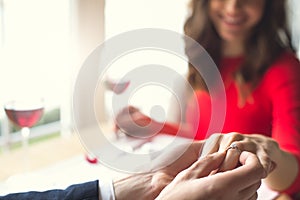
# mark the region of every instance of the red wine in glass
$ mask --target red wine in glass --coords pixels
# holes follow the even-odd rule
[[[37,101],[33,101],[29,102],[25,101],[12,101],[5,104],[4,109],[6,114],[10,121],[16,125],[21,128],[22,139],[24,148],[25,147],[26,149],[28,145],[28,139],[30,131],[30,127],[34,126],[41,118],[43,114],[44,108],[43,104],[43,100],[39,100]]]
[[[41,118],[43,114],[43,107],[34,108],[30,109],[23,109],[12,108],[6,107],[5,110],[6,114],[11,121],[16,125],[19,127],[31,127],[35,125]]]
[[[23,148],[27,155],[28,149],[28,142],[30,131],[30,127],[34,126],[41,118],[43,114],[44,108],[43,102],[42,98],[37,100],[29,101],[12,101],[5,104],[4,107],[5,112],[9,120],[16,125],[21,128],[21,132]],[[25,155],[24,157],[24,163],[25,170],[26,172],[29,168],[29,161]]]

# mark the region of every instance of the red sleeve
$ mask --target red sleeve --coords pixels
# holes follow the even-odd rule
[[[280,147],[284,150],[293,154],[297,158],[298,162],[298,166],[300,166],[300,65],[298,60],[291,54],[285,54],[269,69],[265,76],[266,86],[270,88],[266,90],[271,99],[273,106],[273,111],[272,138],[278,142]],[[300,191],[300,176],[299,169],[298,174],[293,184],[288,188],[284,192],[291,194]]]
[[[168,123],[164,123],[164,124],[161,130],[160,129],[160,133],[171,135],[177,135],[180,128],[180,124],[174,124]]]
[[[209,135],[208,130],[210,122],[211,116],[211,98],[208,92],[206,91],[199,90],[195,92],[195,99],[193,98],[189,101],[186,112],[186,120],[188,124],[192,127],[191,134],[194,139],[199,140],[207,139]]]
[[[195,96],[189,100],[187,104],[186,115],[186,122],[182,124],[177,124],[165,123],[163,126],[162,130],[160,132],[165,134],[174,135],[190,138],[197,140],[202,140],[207,138],[208,136],[208,126],[210,121],[211,109],[211,102],[210,95],[205,91],[204,91],[199,90],[194,93]],[[202,114],[205,113],[204,115]],[[209,117],[206,116],[208,115]]]

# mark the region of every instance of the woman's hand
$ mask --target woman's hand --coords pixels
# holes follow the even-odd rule
[[[139,109],[132,106],[128,106],[119,113],[115,119],[115,132],[117,133],[119,130],[126,134],[127,136],[145,138],[152,137],[159,133],[169,134],[170,135],[174,135],[187,138],[194,138],[194,136],[191,132],[191,125],[183,122],[179,123],[161,122],[156,121],[150,117],[142,113]]]
[[[224,151],[234,144],[235,148],[239,149],[241,151],[246,151],[251,152],[257,155],[261,163],[266,171],[268,171],[268,167],[270,166],[270,162],[272,162],[280,150],[278,145],[277,142],[272,139],[272,138],[261,135],[255,134],[242,134],[234,132],[235,133],[221,134],[215,134],[210,137],[209,140],[213,138],[215,145],[210,151],[210,153],[217,152],[217,151],[221,152]],[[232,155],[228,155],[229,157]]]
[[[159,133],[162,128],[163,125],[157,122],[151,118],[145,115],[138,109],[132,106],[127,106],[129,107],[124,108],[117,116],[115,119],[115,130],[116,132],[120,130],[129,136],[136,137],[149,137],[153,136],[158,133]]]
[[[260,162],[264,168],[266,172],[270,171],[270,166],[276,165],[276,169],[267,177],[266,182],[270,188],[276,190],[281,191],[285,189],[290,186],[294,180],[297,174],[298,170],[298,165],[295,157],[291,154],[280,149],[279,145],[276,141],[269,137],[258,134],[242,134],[234,132],[235,133],[221,134],[216,134],[212,135],[209,139],[213,138],[215,141],[215,145],[210,151],[210,153],[217,152],[221,152],[225,150],[229,147],[233,145],[241,151],[246,151],[251,152],[257,155]],[[225,160],[235,160],[233,155],[227,154]],[[228,168],[224,165],[222,165],[222,168],[225,172]],[[230,162],[224,162],[228,164]]]
[[[239,157],[240,167],[228,171],[209,175],[216,170],[217,170],[224,161],[225,157],[225,152],[219,152],[207,156],[201,159],[200,159],[187,169],[179,173],[171,183],[162,190],[157,199],[185,199],[187,198],[191,200],[208,199],[218,199],[249,200],[257,198],[257,191],[260,186],[262,178],[265,178],[267,174],[256,156],[249,152],[243,152]]]

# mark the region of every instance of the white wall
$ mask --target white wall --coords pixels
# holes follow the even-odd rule
[[[74,79],[76,76],[78,71],[85,60],[92,51],[103,42],[104,34],[104,0],[75,0],[72,6],[72,15],[73,17],[72,30],[74,34],[74,44],[78,44],[75,47],[73,63],[73,69],[72,90],[76,80]],[[79,114],[80,118],[78,123],[76,125],[81,128],[88,126],[92,120],[91,113],[87,112],[86,105],[82,103],[79,109],[80,113]],[[92,84],[93,76],[97,75],[97,73],[91,73],[86,79],[85,85],[81,85],[82,88],[78,88],[83,92],[75,97],[81,102],[85,102],[85,87],[88,87]],[[103,102],[98,105],[100,109],[104,109],[103,106]],[[66,111],[67,114],[71,112]]]

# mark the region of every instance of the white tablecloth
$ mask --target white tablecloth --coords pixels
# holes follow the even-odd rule
[[[91,164],[85,159],[85,155],[79,155],[66,160],[65,160],[51,166],[29,173],[15,174],[17,175],[12,176],[5,181],[0,183],[0,195],[4,195],[8,193],[17,192],[27,191],[31,190],[38,191],[44,191],[44,190],[65,188],[71,184],[80,183],[97,179],[106,180],[117,179],[128,175],[111,169],[100,164]],[[270,200],[277,196],[277,193],[268,189],[264,183],[258,191],[259,196],[258,199],[263,200]],[[156,140],[150,144],[150,148],[155,148],[159,141],[162,143],[166,144],[168,140],[167,135],[166,137],[162,137]],[[149,143],[146,143],[146,146],[141,145],[141,148],[145,150],[149,150]],[[159,145],[160,147],[163,145]]]

